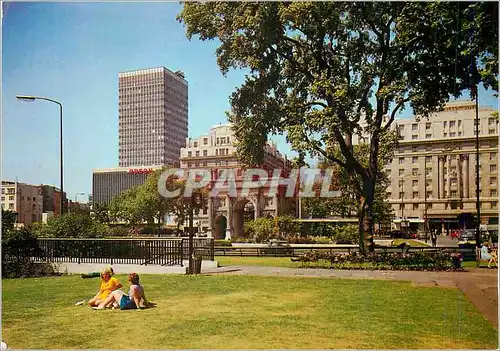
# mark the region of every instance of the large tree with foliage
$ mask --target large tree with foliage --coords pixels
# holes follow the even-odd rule
[[[498,60],[498,3],[404,2],[275,2],[270,3],[224,2],[186,3],[178,17],[186,26],[188,38],[198,35],[201,40],[219,39],[220,45],[216,50],[218,65],[224,75],[231,68],[247,68],[246,81],[232,94],[230,119],[233,123],[240,158],[249,165],[259,164],[263,157],[263,146],[269,134],[285,134],[293,149],[324,157],[354,175],[352,181],[361,197],[358,205],[360,248],[365,251],[371,225],[374,196],[379,173],[378,169],[381,135],[390,129],[397,114],[409,103],[416,116],[428,116],[441,108],[451,95],[458,97],[464,89],[471,89],[474,98],[478,82],[497,90]],[[369,135],[368,162],[365,166],[355,155],[352,137],[358,134]],[[340,148],[342,159],[335,155],[335,148]]]

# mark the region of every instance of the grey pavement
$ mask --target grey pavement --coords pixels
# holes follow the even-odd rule
[[[459,288],[478,309],[497,329],[498,327],[498,269],[472,268],[464,272],[438,272],[416,271],[384,271],[354,270],[342,270],[306,268],[265,267],[248,266],[228,266],[201,270],[204,275],[250,275],[329,278],[356,279],[379,279],[405,281],[410,281],[419,286],[435,286],[447,288]]]

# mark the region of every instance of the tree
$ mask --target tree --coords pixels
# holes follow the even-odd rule
[[[9,231],[15,230],[14,229],[14,228],[17,216],[17,213],[13,211],[8,210],[4,210],[3,207],[1,212],[2,220],[2,236],[3,236]]]
[[[51,217],[46,224],[36,223],[31,229],[37,237],[68,238],[95,238],[104,237],[107,233],[107,226],[93,219],[89,214],[77,213],[68,213],[63,215]]]
[[[384,133],[390,130],[396,115],[409,104],[416,116],[426,117],[441,109],[451,95],[458,97],[467,88],[475,98],[477,84],[483,83],[486,88],[498,89],[498,3],[351,2],[313,2],[231,3],[209,2],[205,3],[185,3],[178,19],[186,25],[188,38],[198,35],[201,40],[219,39],[220,45],[216,50],[218,64],[223,74],[234,68],[248,68],[245,83],[232,94],[229,118],[233,123],[239,158],[248,165],[260,164],[263,158],[263,148],[269,134],[285,134],[293,149],[324,157],[352,174],[352,185],[361,196],[357,210],[360,249],[365,252],[371,235],[373,207],[379,173],[380,143]],[[352,137],[363,134],[369,135],[367,164],[356,157]],[[336,156],[335,149],[341,150],[342,159]]]
[[[101,223],[107,224],[110,222],[109,209],[109,205],[107,204],[103,204],[97,203],[93,206],[92,215],[93,219]]]
[[[137,201],[137,197],[139,186],[135,186],[119,194],[112,199],[109,205],[110,220],[114,222],[121,221],[127,221],[130,225],[134,226],[141,222],[143,218],[142,214]]]

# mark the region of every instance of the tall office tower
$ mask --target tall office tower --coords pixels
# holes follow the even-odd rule
[[[188,84],[182,72],[173,72],[164,67],[155,68],[119,73],[119,167],[163,165],[174,165],[179,163],[180,149],[184,146],[188,131]]]

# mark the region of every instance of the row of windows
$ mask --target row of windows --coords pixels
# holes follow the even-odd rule
[[[498,209],[498,203],[497,201],[493,201],[489,203],[490,210],[491,209]],[[451,204],[445,203],[445,209],[448,210],[451,206],[451,209],[457,209],[457,205],[455,204]],[[411,204],[413,210],[419,210],[420,208],[420,204]],[[406,208],[405,204],[398,204],[399,210],[402,210]],[[432,209],[433,207],[432,203],[427,203],[426,206],[427,209]],[[482,203],[482,208],[486,208],[485,203]],[[462,209],[464,205],[460,204],[460,208]]]
[[[490,189],[488,193],[489,197],[497,197],[498,193],[496,189]],[[451,190],[450,193],[450,197],[453,198],[457,198],[459,194],[457,190]],[[415,191],[413,192],[412,193],[412,199],[419,199],[420,197],[420,192],[416,191]],[[405,197],[406,192],[401,191],[400,190],[398,199],[404,199]],[[427,191],[426,194],[426,198],[432,198],[433,196],[433,192],[431,191]],[[448,192],[444,190],[444,198],[448,198]],[[389,198],[393,197],[391,192],[387,192]],[[484,191],[480,190],[480,196],[484,196],[483,192]]]

